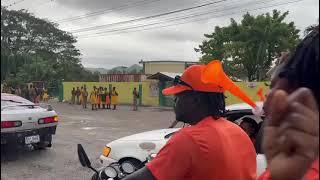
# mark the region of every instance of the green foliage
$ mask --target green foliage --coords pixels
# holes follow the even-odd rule
[[[242,20],[239,24],[233,19],[231,19],[231,24],[226,27],[222,27],[216,26],[214,32],[210,34],[205,34],[206,40],[203,41],[199,48],[195,48],[196,52],[200,52],[202,55],[199,62],[207,63],[214,59],[217,59],[222,61],[227,74],[232,77],[242,79],[246,78],[250,81],[256,80],[260,81],[265,79],[265,74],[271,66],[273,60],[278,57],[282,51],[292,50],[300,40],[299,37],[299,30],[297,30],[293,22],[287,23],[284,20],[289,12],[281,13],[280,11],[274,10],[272,14],[268,13],[256,16],[253,16],[248,13],[244,15]]]
[[[45,81],[48,85],[56,86],[63,79],[67,81],[85,81],[89,80],[98,82],[99,74],[94,74],[84,69],[80,62],[80,51],[73,45],[77,42],[73,35],[65,31],[60,30],[57,25],[44,19],[39,19],[25,10],[9,10],[1,6],[1,81],[6,80],[10,83],[19,84],[27,83],[33,81]]]

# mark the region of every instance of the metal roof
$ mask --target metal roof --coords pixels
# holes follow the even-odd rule
[[[176,76],[181,76],[182,74],[183,73],[179,73],[165,72],[158,72],[158,73],[151,75],[146,79],[154,79],[168,81],[173,81]]]
[[[156,61],[142,61],[142,59],[139,63],[139,64],[150,63],[182,63],[193,64],[197,64],[200,62],[185,61],[170,60],[166,60],[160,61],[162,60]]]

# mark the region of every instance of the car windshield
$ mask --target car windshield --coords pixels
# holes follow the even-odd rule
[[[15,96],[4,96],[2,97],[1,98],[1,108],[6,107],[4,106],[9,106],[24,105],[33,105],[33,103],[21,97]]]

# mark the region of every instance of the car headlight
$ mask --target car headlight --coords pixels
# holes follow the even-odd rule
[[[113,167],[111,166],[109,166],[105,168],[104,173],[110,178],[114,178],[118,176],[117,170]]]
[[[102,155],[106,157],[108,157],[111,151],[111,149],[112,148],[105,146],[102,151]]]

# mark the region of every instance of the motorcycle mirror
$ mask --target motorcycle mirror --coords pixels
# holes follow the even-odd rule
[[[47,105],[47,111],[53,111],[53,109],[51,105]]]
[[[77,150],[78,152],[78,157],[82,166],[85,167],[91,168],[89,167],[91,167],[91,163],[84,149],[81,144],[78,144]]]

